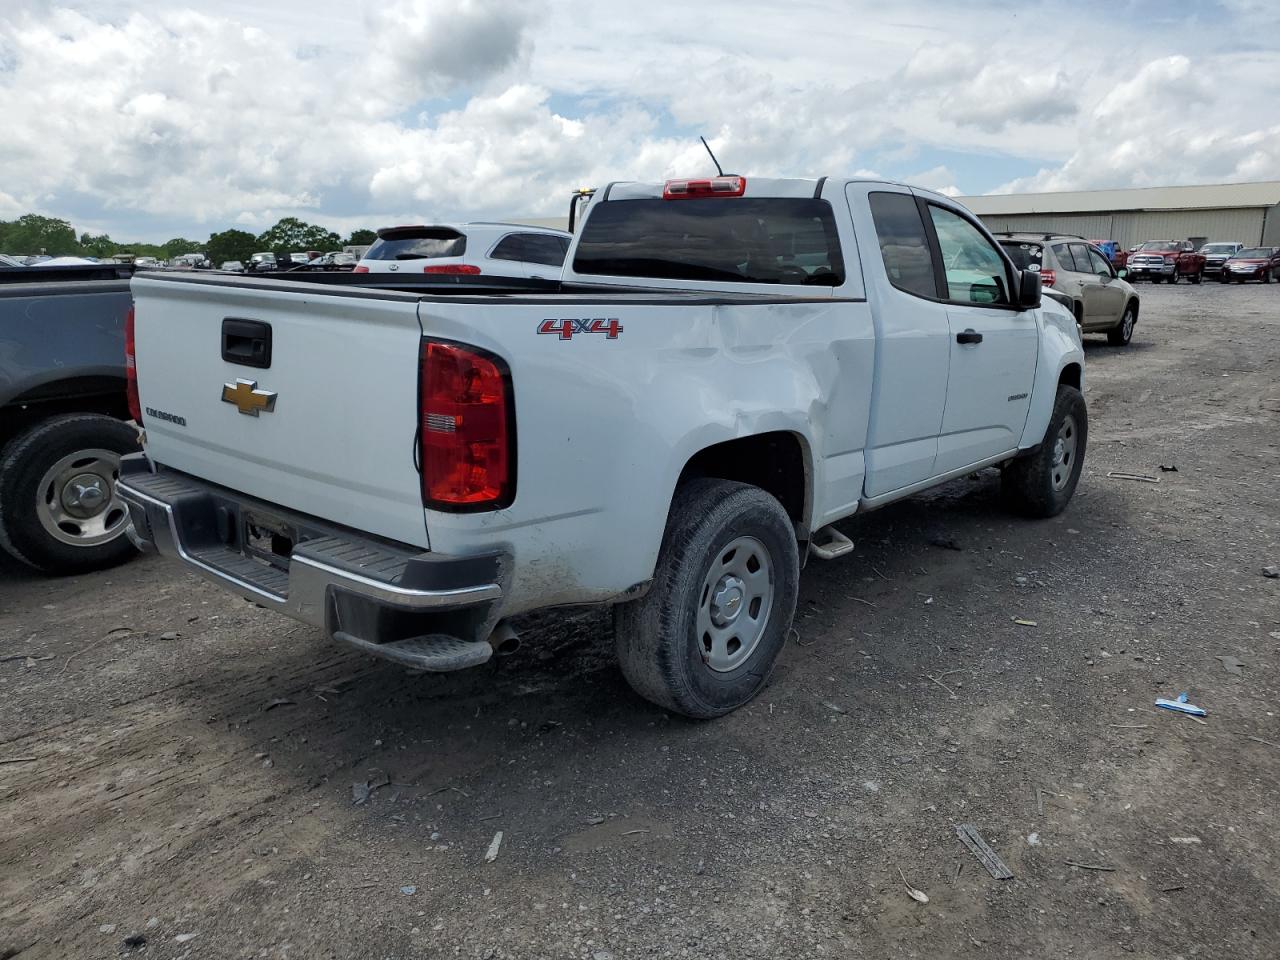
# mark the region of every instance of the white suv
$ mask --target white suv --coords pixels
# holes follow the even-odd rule
[[[559,230],[505,223],[466,223],[454,225],[414,225],[383,228],[356,268],[357,273],[407,272],[440,275],[559,279],[572,234]]]

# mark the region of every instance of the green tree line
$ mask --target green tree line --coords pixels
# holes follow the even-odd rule
[[[106,234],[94,235],[86,231],[77,236],[69,221],[33,214],[26,214],[11,221],[0,220],[0,253],[19,255],[82,256],[105,258],[125,253],[168,260],[185,253],[203,252],[216,266],[228,260],[246,261],[256,252],[286,253],[312,250],[327,251],[346,246],[371,244],[377,236],[373,230],[357,229],[344,239],[337,233],[292,217],[285,217],[260,235],[235,228],[213,233],[205,241],[174,238],[162,244],[116,242]]]

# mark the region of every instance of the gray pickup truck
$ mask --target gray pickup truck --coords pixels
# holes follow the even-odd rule
[[[121,455],[138,450],[138,430],[132,425],[126,391],[125,332],[132,301],[128,286],[133,267],[106,265],[33,268],[0,267],[0,547],[19,561],[46,574],[68,574],[107,567],[128,559],[135,551],[127,536],[128,512],[113,490]]]

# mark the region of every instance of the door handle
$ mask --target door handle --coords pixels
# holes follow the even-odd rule
[[[962,344],[977,344],[983,342],[983,334],[977,332],[970,328],[956,335],[956,342]]]

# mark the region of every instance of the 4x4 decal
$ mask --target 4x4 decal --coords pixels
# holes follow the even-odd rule
[[[541,335],[556,334],[560,340],[571,340],[575,334],[605,333],[606,339],[617,340],[624,329],[618,318],[588,318],[582,319],[574,318],[572,319],[544,319],[539,325],[537,333]]]

